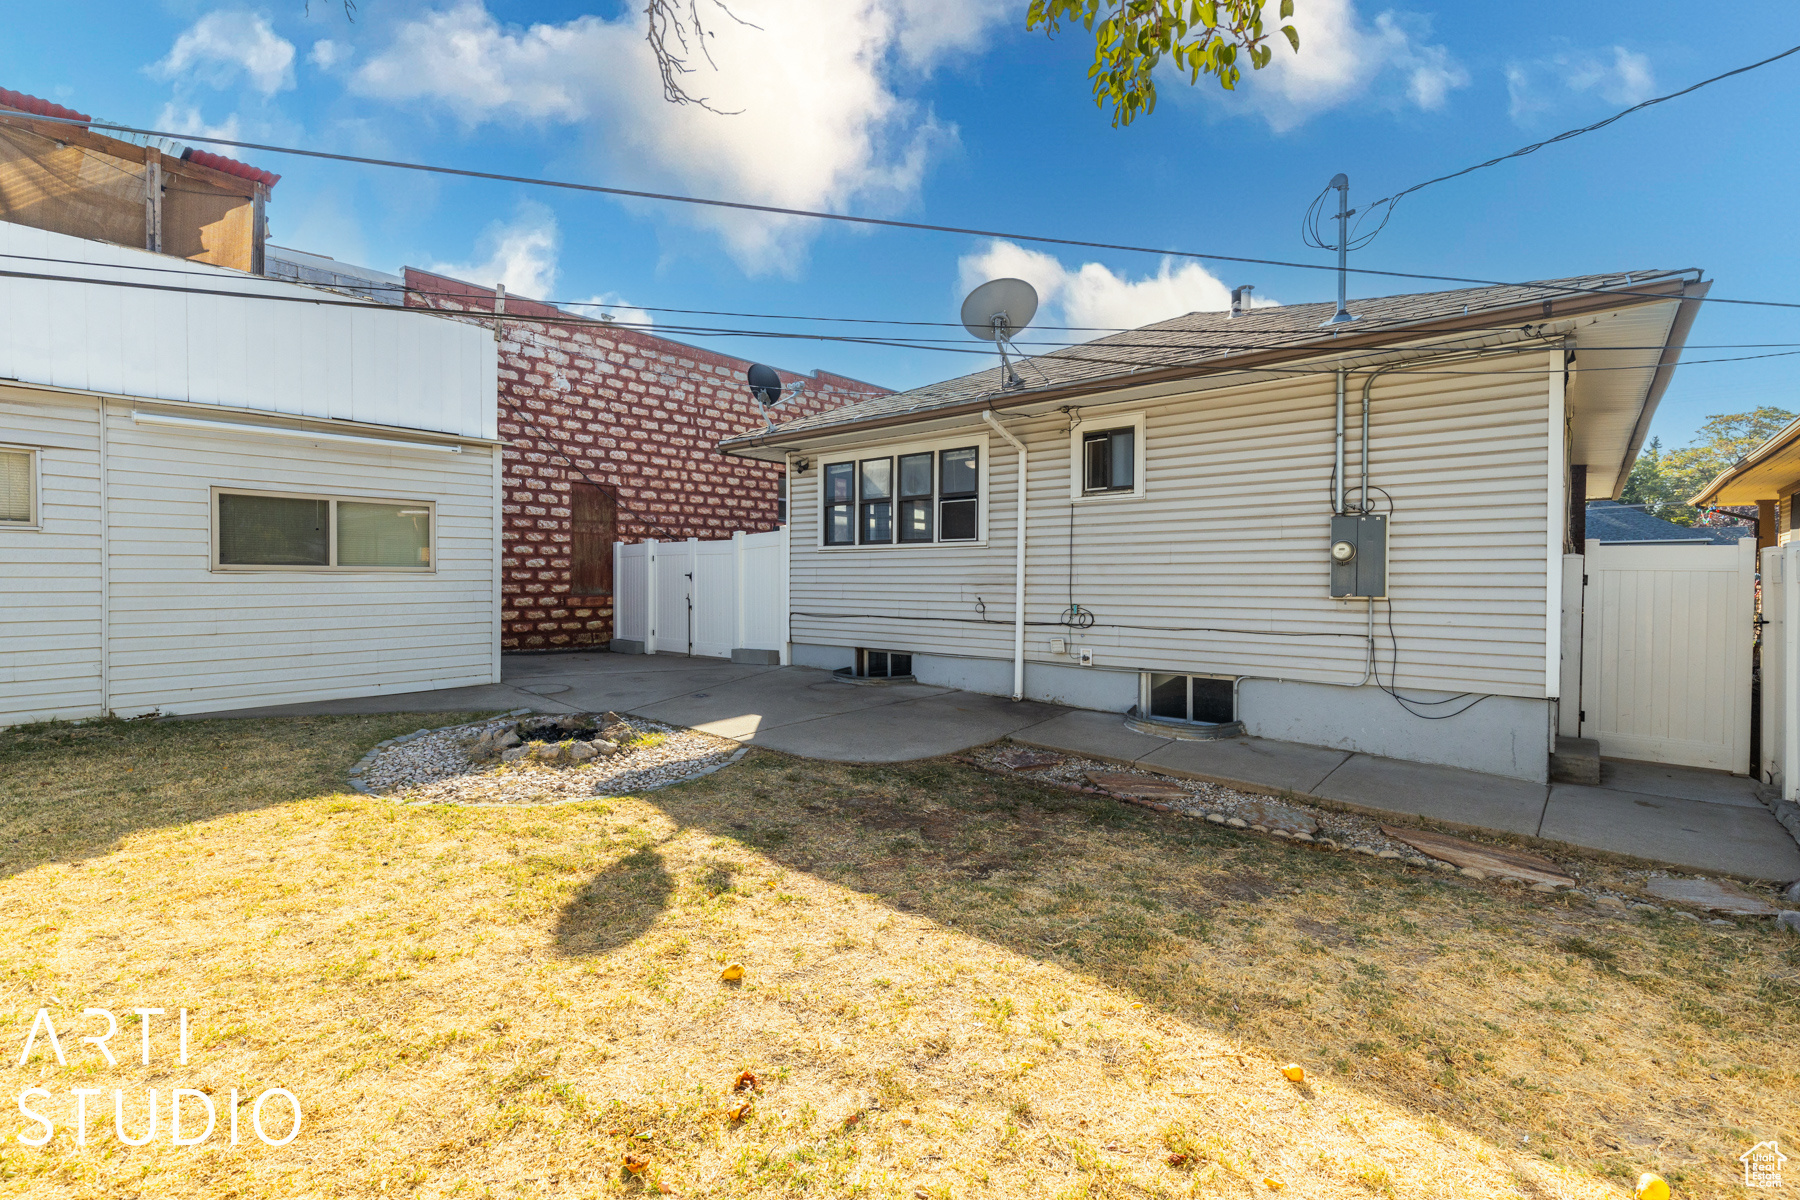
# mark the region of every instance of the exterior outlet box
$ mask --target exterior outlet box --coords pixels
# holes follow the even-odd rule
[[[1083,666],[1090,666],[1094,665],[1094,654],[1091,648],[1084,647],[1079,649],[1079,664]]]
[[[1333,515],[1328,551],[1330,567],[1330,594],[1332,598],[1385,599],[1387,590],[1386,579],[1388,552],[1388,520],[1386,516],[1370,514]],[[1342,549],[1345,545],[1351,549],[1346,557]]]
[[[1065,638],[1053,638],[1050,642],[1050,650],[1052,654],[1063,655],[1067,654],[1067,643]]]

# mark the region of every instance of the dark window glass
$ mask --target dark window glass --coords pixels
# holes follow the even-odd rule
[[[933,455],[928,453],[901,456],[899,460],[899,483],[898,496],[902,499],[929,498],[932,494],[932,479]]]
[[[860,541],[866,544],[889,543],[893,541],[892,477],[893,473],[893,459],[885,458],[860,462],[859,480],[861,507]]]
[[[912,675],[911,658],[910,654],[891,653],[889,657],[890,676],[899,677]]]
[[[1223,679],[1194,677],[1192,681],[1192,721],[1220,724],[1229,722],[1235,719],[1233,695],[1234,688],[1232,679]]]
[[[1083,490],[1089,492],[1126,491],[1134,489],[1135,469],[1135,430],[1127,428],[1086,434],[1083,440],[1084,475]]]
[[[777,486],[777,524],[786,525],[788,518],[787,478],[784,474],[778,477]]]
[[[847,503],[828,506],[825,513],[825,542],[829,545],[842,545],[853,544],[855,540],[853,521],[853,506]]]
[[[973,499],[959,500],[944,500],[941,505],[940,541],[973,540],[977,537],[977,501]]]
[[[933,503],[929,500],[908,500],[900,502],[899,540],[903,542],[931,542],[933,538]]]
[[[942,451],[940,457],[940,487],[942,497],[974,496],[978,490],[978,468],[976,447]]]
[[[228,565],[329,566],[329,501],[291,498],[223,494],[219,496],[219,563]]]
[[[889,673],[888,653],[884,652],[871,650],[865,652],[865,676],[870,677],[887,677]]]
[[[857,672],[863,678],[887,678],[908,676],[912,674],[911,658],[910,654],[858,648],[857,653]]]
[[[832,463],[825,467],[825,503],[830,504],[854,502],[854,463]]]
[[[1150,715],[1154,717],[1182,720],[1188,719],[1187,696],[1187,677],[1182,675],[1151,674]]]

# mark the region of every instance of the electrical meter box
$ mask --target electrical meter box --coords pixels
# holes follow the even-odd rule
[[[1334,598],[1386,598],[1387,537],[1388,519],[1382,514],[1334,515],[1331,522],[1330,565],[1330,595]]]

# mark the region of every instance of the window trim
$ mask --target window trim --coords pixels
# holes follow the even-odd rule
[[[1135,412],[1088,417],[1075,421],[1070,431],[1069,455],[1071,499],[1076,502],[1105,502],[1144,498],[1146,491],[1145,467],[1146,459],[1146,413]],[[1130,489],[1111,491],[1089,492],[1085,490],[1085,466],[1084,439],[1087,434],[1127,428],[1134,430],[1134,486]]]
[[[23,453],[29,456],[29,502],[31,510],[31,520],[26,522],[0,521],[0,531],[42,531],[44,527],[43,514],[42,465],[43,447],[19,444],[0,443],[0,451]]]
[[[959,436],[950,435],[924,440],[853,446],[809,453],[819,480],[811,492],[815,501],[813,549],[833,553],[852,552],[909,553],[960,547],[986,547],[989,534],[989,485],[991,466],[988,435],[983,431],[970,430]],[[828,466],[848,462],[854,465],[853,483],[860,490],[860,463],[885,457],[894,461],[890,519],[895,523],[895,540],[883,543],[827,543],[825,537],[828,520],[827,478]],[[977,536],[973,539],[941,540],[941,451],[974,448],[977,455]],[[933,454],[933,541],[902,541],[898,539],[899,500],[898,493],[899,458],[920,452]],[[862,506],[859,490],[851,504],[854,532],[860,539]]]
[[[365,575],[435,575],[438,571],[438,517],[436,501],[399,497],[270,490],[214,485],[209,494],[209,571],[216,573],[283,573]],[[223,494],[278,499],[294,499],[329,502],[327,564],[224,564],[219,561],[220,498]],[[423,507],[429,510],[429,544],[431,564],[425,567],[367,566],[337,566],[337,505],[339,501],[353,503],[391,504]]]

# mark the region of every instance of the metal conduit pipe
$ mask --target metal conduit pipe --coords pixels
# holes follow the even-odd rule
[[[1336,372],[1335,440],[1333,487],[1333,514],[1342,514],[1345,486],[1346,391],[1347,369],[1339,368]]]
[[[1025,445],[1001,424],[991,410],[982,410],[983,420],[1014,448],[1017,454],[1017,492],[1016,507],[1017,535],[1015,577],[1015,620],[1012,700],[1023,700],[1026,581],[1026,518],[1028,455]]]

